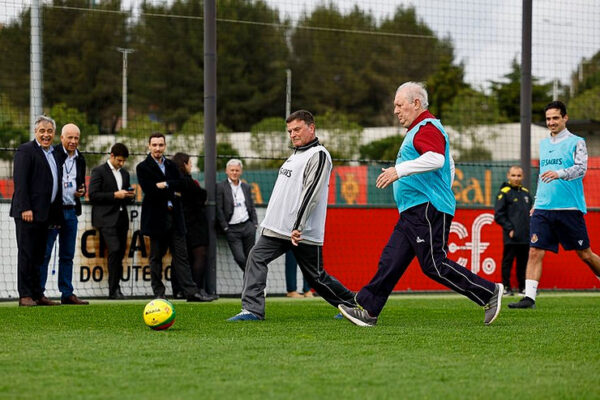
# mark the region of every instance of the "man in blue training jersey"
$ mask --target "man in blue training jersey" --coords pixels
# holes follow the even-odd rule
[[[546,124],[550,131],[550,136],[540,142],[540,172],[537,191],[530,226],[530,248],[526,274],[525,296],[518,302],[509,304],[509,308],[534,308],[538,285],[542,272],[542,260],[547,250],[557,253],[559,243],[567,250],[575,250],[578,255],[600,279],[600,257],[592,251],[583,215],[587,212],[582,181],[587,169],[587,149],[584,139],[573,134],[566,128],[568,117],[565,105],[559,101],[553,101],[545,107]]]
[[[430,278],[467,297],[485,309],[484,324],[489,325],[494,321],[500,312],[503,285],[493,283],[480,277],[447,257],[447,241],[456,203],[451,187],[454,175],[454,164],[450,154],[449,139],[441,123],[428,110],[428,94],[420,83],[406,82],[397,89],[394,104],[394,112],[403,126],[408,130],[401,147],[395,166],[383,170],[376,182],[376,187],[384,188],[393,183],[394,197],[401,215],[381,256],[377,272],[370,282],[357,293],[356,301],[359,306],[353,308],[342,304],[338,306],[343,316],[358,326],[374,326],[377,319],[394,287],[412,261],[416,256],[424,273]]]

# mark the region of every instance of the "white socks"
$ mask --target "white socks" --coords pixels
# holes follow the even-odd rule
[[[535,301],[537,292],[538,282],[538,281],[527,279],[526,280],[525,296],[530,298]]]

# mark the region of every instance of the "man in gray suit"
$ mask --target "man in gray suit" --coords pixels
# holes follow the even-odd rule
[[[245,271],[246,261],[249,253],[255,243],[256,230],[258,223],[256,211],[252,198],[250,186],[246,183],[240,180],[243,171],[242,162],[238,159],[230,159],[227,164],[225,172],[228,178],[217,184],[216,197],[216,216],[218,224],[225,234],[235,261],[242,270]]]

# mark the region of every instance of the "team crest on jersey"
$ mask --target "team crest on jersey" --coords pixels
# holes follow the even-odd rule
[[[531,237],[531,243],[535,243],[538,241],[538,237],[537,234],[534,233]]]

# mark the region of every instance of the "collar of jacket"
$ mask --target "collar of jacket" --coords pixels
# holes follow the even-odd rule
[[[295,146],[294,151],[303,151],[315,146],[320,145],[319,140],[316,136],[312,141],[303,146],[296,147]]]

